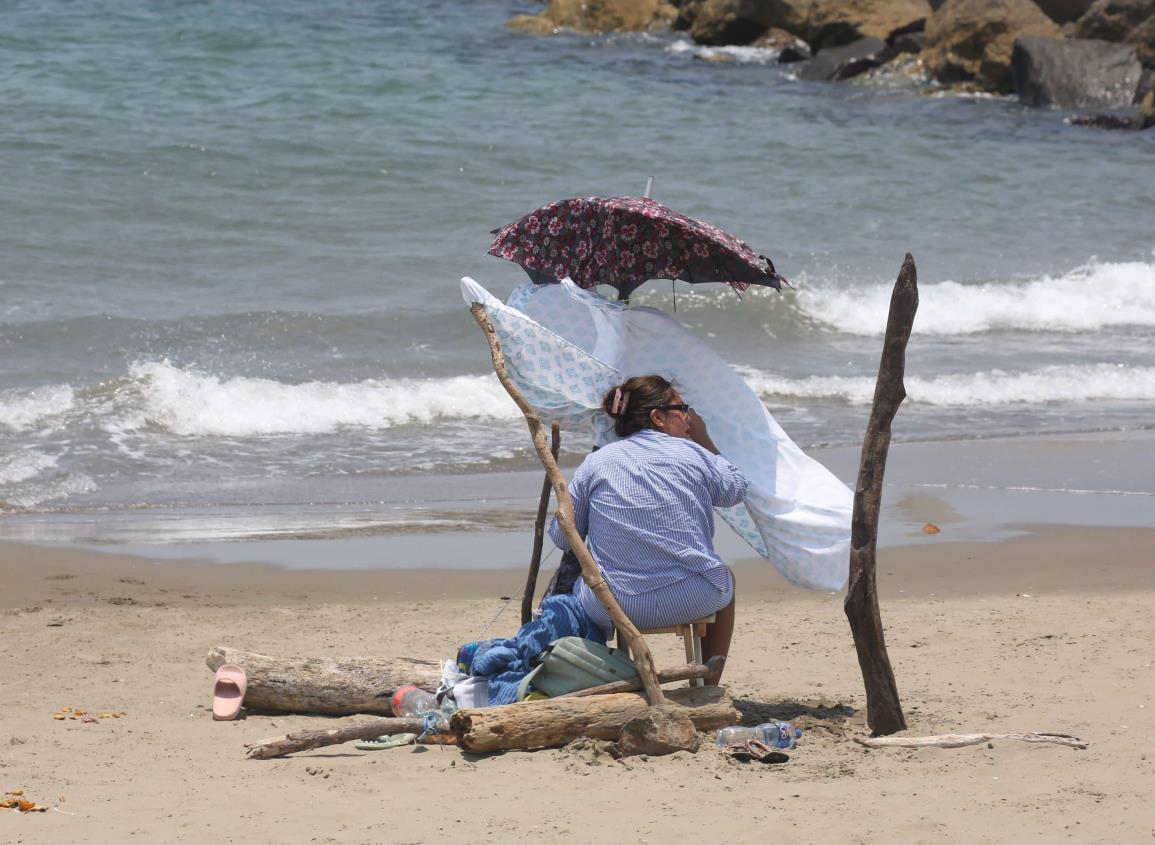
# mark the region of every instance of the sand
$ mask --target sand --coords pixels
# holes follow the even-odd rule
[[[596,742],[563,749],[476,757],[437,747],[361,752],[346,744],[269,762],[245,759],[244,743],[303,727],[321,727],[356,720],[256,713],[229,724],[211,721],[205,650],[219,643],[277,655],[447,655],[467,639],[513,631],[518,603],[502,600],[517,573],[287,571],[243,564],[164,562],[64,548],[0,544],[0,629],[5,658],[0,700],[0,784],[53,808],[44,814],[0,813],[0,841],[17,843],[224,842],[414,843],[619,841],[658,842],[700,838],[718,842],[1150,842],[1155,835],[1155,627],[1151,529],[1033,527],[998,543],[931,543],[882,551],[879,567],[890,653],[913,735],[953,732],[1060,731],[1087,739],[1086,751],[1005,741],[963,749],[864,750],[850,739],[865,732],[863,688],[840,598],[791,590],[764,565],[739,565],[739,620],[726,682],[748,721],[790,718],[806,732],[788,763],[777,766],[729,763],[708,746],[697,754],[614,762]],[[126,715],[92,724],[52,718],[65,705]],[[661,663],[676,663],[680,642],[667,636],[654,643]]]

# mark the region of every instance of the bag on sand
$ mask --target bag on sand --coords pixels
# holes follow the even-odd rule
[[[632,662],[619,650],[575,636],[560,638],[550,645],[543,654],[540,664],[521,681],[518,690],[518,700],[523,700],[529,695],[535,692],[553,697],[603,684],[637,677],[637,672]]]

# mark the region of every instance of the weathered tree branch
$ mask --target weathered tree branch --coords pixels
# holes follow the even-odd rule
[[[575,527],[573,505],[564,477],[550,453],[542,424],[536,413],[509,377],[501,347],[483,304],[474,302],[470,312],[485,334],[496,374],[525,417],[536,451],[546,470],[558,501],[557,519],[571,547],[578,559],[585,583],[606,609],[616,629],[623,633],[642,681],[650,705],[664,704],[666,701],[656,676],[656,668],[652,654],[641,633],[621,609],[588,549]]]
[[[548,471],[543,482],[534,529],[534,539],[529,570],[521,607],[521,624],[524,625],[532,619],[533,600],[540,567],[544,542],[545,526],[552,487]],[[550,452],[556,463],[560,448],[560,430],[558,421],[554,420],[551,425],[551,441]]]
[[[894,674],[887,654],[878,601],[876,579],[876,548],[882,486],[891,433],[891,423],[906,394],[904,385],[905,353],[918,303],[917,276],[914,260],[908,252],[893,289],[874,399],[863,443],[858,479],[855,490],[851,531],[850,574],[844,609],[851,627],[866,690],[868,726],[875,735],[895,733],[906,728]]]
[[[854,737],[854,741],[869,748],[897,747],[908,748],[936,747],[941,748],[954,748],[975,745],[995,740],[1007,739],[1038,743],[1052,743],[1080,749],[1086,748],[1088,743],[1078,737],[1062,734],[1038,732],[1028,733],[1005,733],[949,734],[920,737],[878,737],[872,738]]]
[[[617,740],[625,724],[634,718],[649,712],[646,699],[638,692],[573,698],[557,698],[521,702],[497,707],[461,710],[454,714],[450,723],[462,749],[472,752],[488,752],[513,749],[524,750],[560,746],[580,737]],[[678,689],[670,692],[669,703],[687,716],[698,731],[712,730],[737,723],[740,717],[724,688],[708,686]]]
[[[433,692],[440,681],[441,667],[438,662],[413,658],[282,658],[242,651],[217,645],[206,655],[206,663],[213,672],[226,662],[243,668],[248,679],[244,707],[255,710],[332,715],[349,715],[361,713],[391,715],[391,697],[398,687],[411,683]]]
[[[295,753],[357,740],[370,739],[384,735],[400,733],[421,733],[424,729],[424,719],[415,717],[403,718],[382,718],[334,729],[322,730],[303,730],[245,745],[247,757],[254,759],[270,759]]]

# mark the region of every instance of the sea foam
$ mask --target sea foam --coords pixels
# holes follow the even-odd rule
[[[116,427],[123,431],[158,426],[178,435],[249,436],[326,433],[349,427],[382,429],[405,424],[427,424],[443,418],[517,419],[519,411],[494,376],[461,376],[427,379],[375,379],[345,383],[318,381],[294,384],[253,377],[222,378],[162,361],[134,363],[129,374],[140,396],[137,408],[119,418]]]
[[[74,404],[74,391],[69,385],[51,385],[30,389],[14,389],[0,390],[0,425],[17,430],[24,430],[37,425],[48,418],[68,411]]]
[[[1117,401],[1155,401],[1155,367],[1133,367],[1111,364],[1059,365],[1029,371],[1009,372],[996,369],[984,372],[946,375],[929,378],[907,376],[904,381],[910,403],[938,406],[989,406],[1094,400]],[[802,400],[840,401],[855,404],[865,404],[872,401],[876,383],[875,377],[813,376],[801,379],[790,379],[747,368],[739,368],[740,372],[751,387],[762,397],[781,401]]]
[[[914,324],[915,332],[928,335],[963,335],[998,330],[1072,332],[1089,332],[1116,326],[1155,326],[1155,264],[1139,262],[1117,263],[1093,262],[1060,276],[1047,276],[1019,283],[962,284],[951,281],[920,285],[919,307]],[[880,335],[885,328],[892,288],[891,284],[838,290],[815,288],[798,291],[798,303],[807,315],[842,332],[863,335]]]

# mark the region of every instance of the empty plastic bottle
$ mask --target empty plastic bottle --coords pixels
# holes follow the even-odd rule
[[[451,706],[444,708],[439,705],[434,695],[413,685],[407,685],[397,689],[391,701],[391,708],[397,717],[416,717],[425,719],[425,729],[416,740],[420,743],[445,744],[450,741],[448,718],[455,708]]]
[[[719,748],[735,744],[740,745],[750,740],[757,740],[773,748],[784,749],[792,748],[796,742],[802,735],[802,731],[794,727],[788,722],[767,722],[754,727],[729,727],[719,730],[716,741]]]

